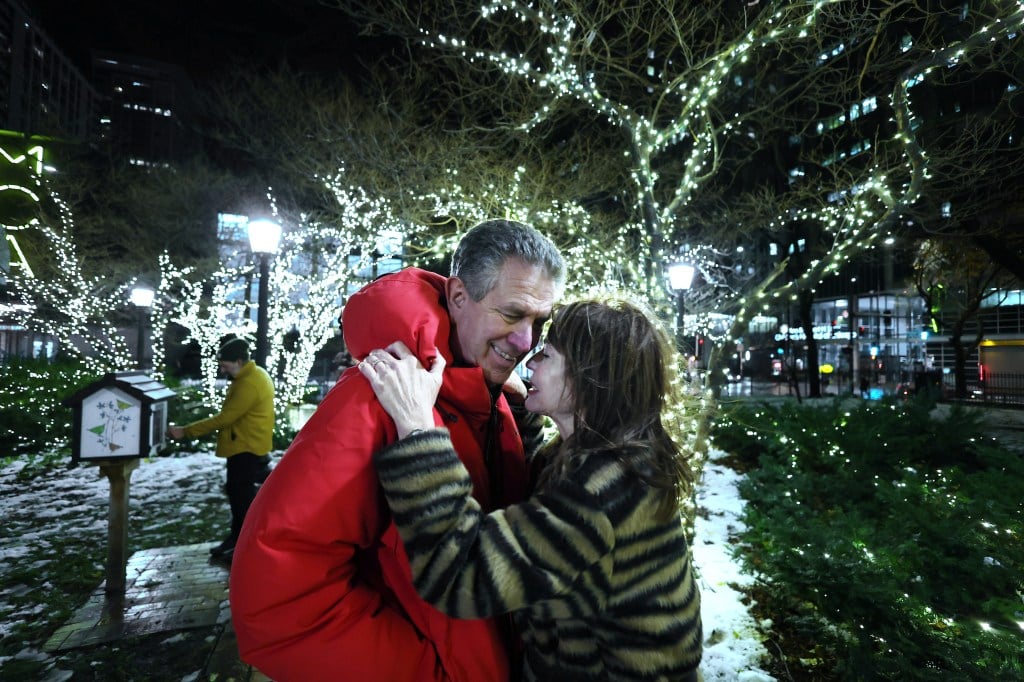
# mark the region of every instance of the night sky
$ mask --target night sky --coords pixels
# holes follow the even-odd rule
[[[44,32],[88,75],[91,49],[115,51],[181,65],[196,81],[202,81],[237,63],[275,66],[285,57],[294,68],[307,71],[350,70],[358,57],[374,50],[374,43],[358,38],[342,11],[321,6],[310,0],[21,0],[37,17]]]

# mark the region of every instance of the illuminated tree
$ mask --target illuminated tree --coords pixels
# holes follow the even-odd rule
[[[344,304],[346,293],[366,281],[355,275],[377,259],[392,255],[380,244],[399,245],[401,262],[444,271],[444,264],[464,231],[481,220],[500,216],[532,223],[551,236],[568,256],[573,290],[622,286],[634,279],[635,250],[606,229],[607,212],[562,199],[576,180],[538,150],[537,142],[522,131],[500,128],[486,131],[445,128],[446,122],[463,116],[453,105],[434,110],[412,95],[419,89],[438,88],[406,77],[363,85],[358,92],[350,83],[294,74],[285,69],[267,76],[240,74],[237,81],[225,85],[216,101],[217,124],[215,135],[221,144],[242,154],[275,183],[272,195],[279,221],[285,226],[285,251],[275,260],[271,277],[271,368],[284,367],[286,389],[278,392],[282,401],[293,402],[301,395],[315,354],[336,330],[330,326]],[[209,328],[191,337],[211,352],[222,333],[250,333],[243,299],[219,289],[215,297],[180,301],[168,319],[191,329]],[[598,157],[585,143],[563,146],[563,152],[584,163]],[[223,270],[206,287],[238,283],[242,270]],[[293,343],[286,353],[278,342],[286,333]],[[204,372],[213,396],[213,363]]]
[[[480,103],[493,111],[509,104],[502,91],[511,82],[516,97],[536,105],[532,116],[517,121],[528,131],[554,121],[577,120],[581,135],[598,133],[603,143],[614,142],[620,158],[625,215],[619,226],[624,242],[644,246],[643,288],[654,297],[661,295],[660,268],[688,244],[710,244],[707,253],[764,264],[757,251],[799,225],[821,248],[803,263],[777,263],[734,285],[732,337],[741,334],[752,315],[772,311],[776,301],[795,301],[852,258],[901,227],[929,191],[930,165],[955,160],[963,150],[920,135],[913,91],[924,84],[945,83],[954,70],[961,85],[993,72],[1003,73],[1011,93],[1019,83],[1021,2],[955,4],[896,2],[674,2],[640,3],[496,0],[482,3],[337,3],[366,22],[368,31],[388,31],[428,47],[413,56],[424,68],[433,68],[447,55],[462,61],[464,77],[478,86]],[[980,149],[983,156],[998,160],[1019,157],[1018,141]],[[736,256],[736,245],[745,247],[747,256]]]
[[[316,354],[338,330],[335,323],[348,295],[371,278],[375,263],[399,260],[399,265],[423,265],[440,261],[453,251],[462,232],[436,229],[435,225],[411,223],[397,213],[386,198],[372,197],[366,190],[346,184],[346,173],[340,172],[323,180],[325,191],[333,196],[335,204],[331,222],[315,221],[304,215],[279,211],[276,217],[285,227],[280,250],[271,263],[269,290],[269,338],[271,343],[267,366],[275,380],[279,413],[302,401]],[[245,292],[250,265],[224,267],[206,278],[196,278],[193,270],[176,268],[165,255],[160,261],[162,274],[152,314],[153,329],[164,329],[172,322],[188,329],[188,341],[195,341],[202,350],[202,367],[207,399],[212,406],[218,401],[216,351],[226,333],[252,338],[255,330]],[[502,216],[518,220],[528,219],[541,228],[572,224],[577,235],[588,235],[590,215],[576,205],[555,205],[542,209],[525,201],[517,205],[517,195],[504,190],[472,191],[459,185],[459,173],[448,174],[449,184],[436,194],[420,195],[410,198],[428,207],[434,216],[457,216],[469,226],[494,215],[493,206],[501,205]],[[596,248],[597,241],[583,238],[570,248],[571,276],[577,287],[602,286],[616,274],[588,269],[588,258],[572,258],[575,249]]]
[[[79,255],[71,235],[73,223],[70,213],[58,199],[54,202],[63,212],[63,222],[58,228],[34,221],[33,225],[50,249],[54,264],[50,276],[44,279],[21,270],[12,272],[11,285],[20,300],[13,308],[17,321],[25,327],[56,338],[62,352],[80,358],[87,374],[97,375],[134,366],[124,337],[117,328],[111,312],[127,307],[128,292],[134,281],[118,284],[97,276],[89,277],[83,274]]]

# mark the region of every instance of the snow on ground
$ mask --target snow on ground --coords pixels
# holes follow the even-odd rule
[[[713,452],[697,494],[698,514],[694,552],[702,596],[702,614],[705,637],[704,660],[701,667],[706,681],[774,682],[774,678],[757,666],[765,655],[757,625],[741,601],[742,594],[733,587],[751,584],[753,578],[740,572],[738,563],[730,557],[730,538],[743,527],[738,517],[743,505],[735,486],[741,476],[716,461]],[[18,460],[0,468],[0,517],[6,521],[0,527],[0,637],[10,633],[13,624],[33,618],[32,609],[14,607],[10,599],[25,589],[11,578],[29,545],[50,545],[54,540],[71,535],[94,536],[96,543],[105,543],[109,486],[95,466],[81,466],[70,469],[56,468],[26,484],[17,477],[25,462]],[[212,499],[222,499],[223,462],[209,453],[205,452],[143,461],[131,476],[129,509],[132,514],[143,505],[149,509],[166,506],[169,515],[175,511],[179,520],[200,509],[209,509]],[[55,556],[32,567],[43,572],[61,570],[60,558]],[[39,653],[27,644],[23,655]],[[226,501],[222,513],[227,514]]]
[[[744,528],[739,518],[744,506],[736,487],[741,475],[714,461],[722,453],[713,451],[704,468],[703,479],[698,487],[697,502],[698,510],[693,551],[695,565],[699,574],[705,644],[701,668],[705,681],[769,682],[776,680],[757,666],[766,655],[756,623],[741,600],[743,596],[735,587],[745,587],[753,582],[753,576],[741,573],[739,563],[731,557],[729,538]]]

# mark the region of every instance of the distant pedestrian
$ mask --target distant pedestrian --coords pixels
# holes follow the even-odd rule
[[[218,357],[220,370],[232,379],[220,412],[212,417],[181,426],[169,425],[168,432],[173,439],[196,438],[218,431],[216,455],[226,458],[227,475],[225,488],[231,512],[231,530],[222,542],[209,551],[215,557],[230,561],[245,517],[257,491],[257,487],[268,475],[274,423],[274,388],[268,373],[249,358],[249,347],[243,339],[235,338],[226,342],[219,350]]]
[[[862,375],[860,381],[860,392],[862,398],[869,398],[870,394],[870,383],[869,379],[866,375]]]

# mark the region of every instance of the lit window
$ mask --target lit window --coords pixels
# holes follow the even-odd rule
[[[951,202],[943,202],[941,209],[941,213],[942,217],[947,218],[951,217]]]
[[[911,49],[913,45],[913,38],[909,34],[903,36],[901,40],[901,51],[905,53]]]

